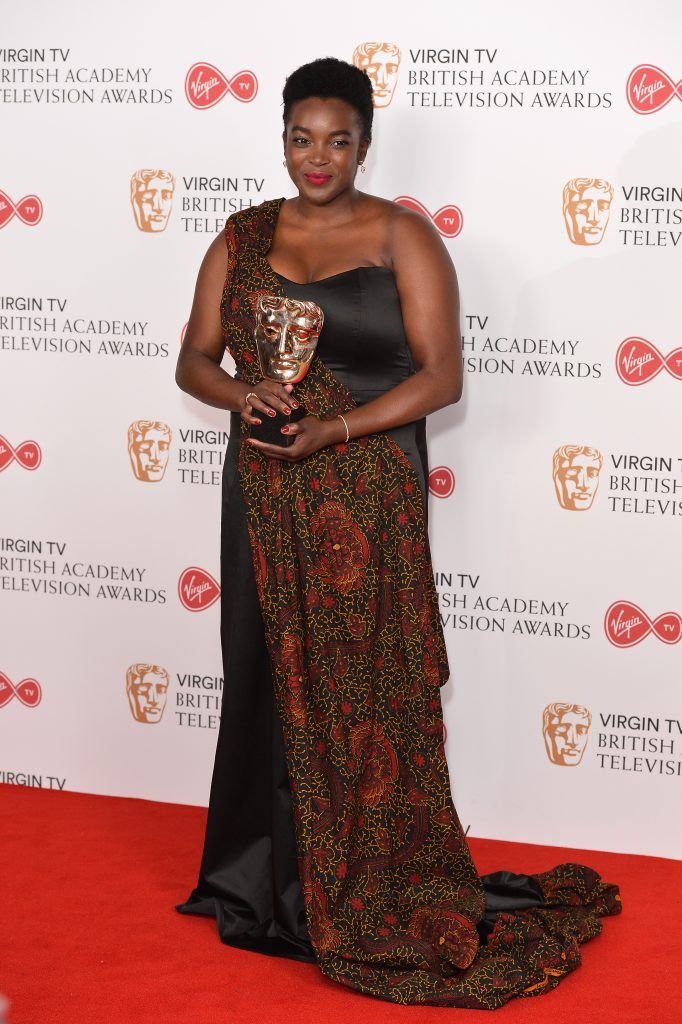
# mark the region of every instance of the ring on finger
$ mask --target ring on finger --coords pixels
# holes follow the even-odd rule
[[[252,406],[252,402],[249,402],[249,398],[253,395],[254,398],[258,398],[258,396],[255,392],[251,391],[245,396],[245,400],[246,404]]]

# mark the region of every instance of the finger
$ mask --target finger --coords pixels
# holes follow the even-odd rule
[[[282,461],[289,461],[285,453],[287,451],[282,446],[274,445],[251,438],[247,438],[247,442],[254,447],[256,447],[263,451],[266,455],[280,459]]]
[[[276,415],[276,410],[271,403],[273,396],[269,394],[266,399],[262,399],[259,397],[251,397],[246,408],[250,406],[253,411],[262,413],[271,417]]]
[[[289,415],[293,405],[293,401],[290,395],[283,387],[276,392],[273,392],[268,395],[267,400],[271,403],[273,407],[287,415]]]
[[[254,408],[259,410],[272,417],[279,411],[286,415],[290,414],[291,401],[287,392],[278,389],[277,391],[268,391],[263,398],[257,397],[250,397],[249,402]]]
[[[299,431],[299,423],[289,423],[291,424],[286,424],[280,428],[282,433],[291,436],[297,434]]]
[[[298,408],[299,403],[298,402],[291,392],[293,392],[294,384],[288,383],[283,387],[290,390],[284,393],[284,400],[293,408]]]
[[[241,417],[247,424],[251,425],[258,424],[262,423],[262,419],[252,414],[245,412],[241,413]]]

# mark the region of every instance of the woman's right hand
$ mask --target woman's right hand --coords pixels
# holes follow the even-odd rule
[[[247,424],[262,423],[261,414],[274,416],[278,410],[288,416],[292,408],[297,408],[298,403],[290,394],[294,384],[289,383],[284,385],[272,380],[263,378],[255,385],[245,387],[243,405],[240,415]]]

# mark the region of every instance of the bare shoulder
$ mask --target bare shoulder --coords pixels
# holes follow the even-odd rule
[[[213,275],[215,273],[224,275],[227,262],[227,242],[225,234],[225,229],[223,227],[215,236],[210,243],[205,253],[201,266],[201,270]]]
[[[389,202],[390,210],[387,214],[387,246],[393,266],[398,267],[413,259],[446,264],[451,262],[448,250],[433,222],[423,215],[398,203]]]

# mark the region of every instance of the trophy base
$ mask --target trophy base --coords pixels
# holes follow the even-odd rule
[[[288,415],[277,409],[274,417],[260,411],[258,413],[262,420],[262,424],[250,424],[248,436],[263,442],[284,447],[290,446],[295,441],[295,435],[288,436],[281,432],[281,427],[287,424],[295,422],[305,417],[308,412],[300,405]]]

